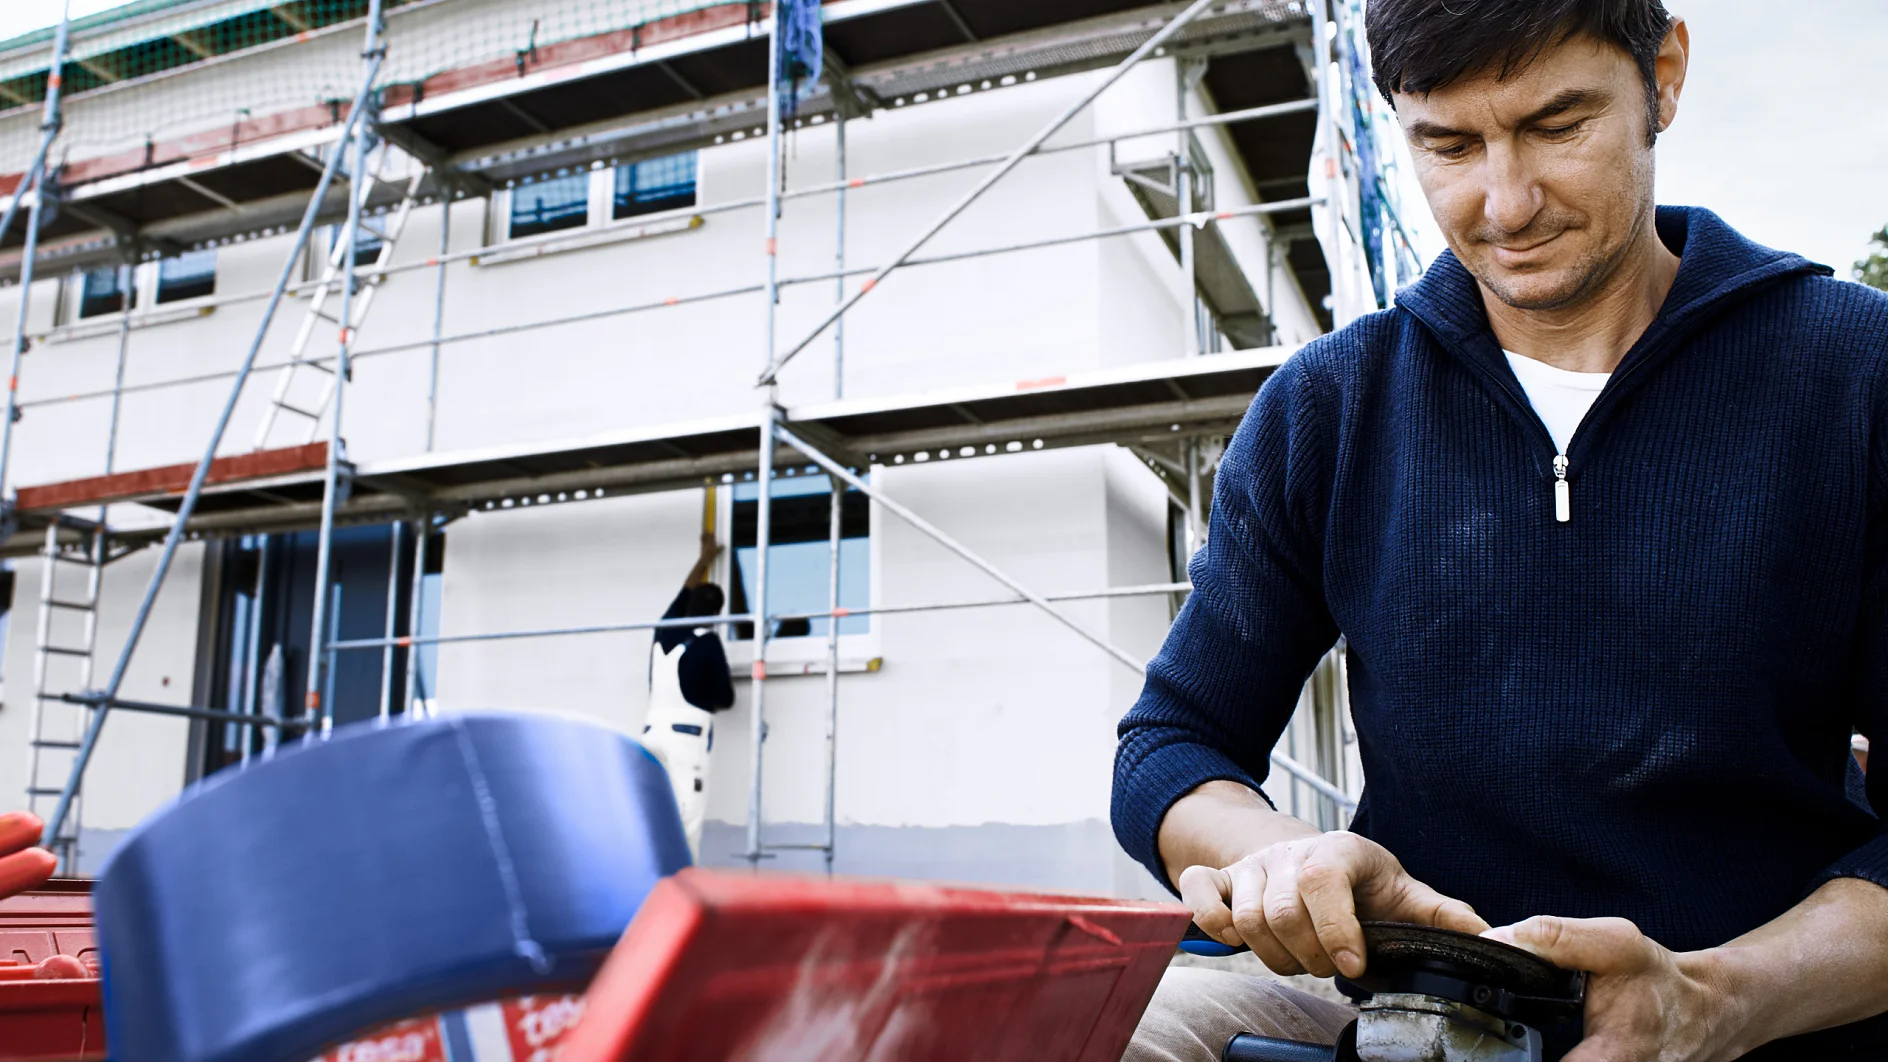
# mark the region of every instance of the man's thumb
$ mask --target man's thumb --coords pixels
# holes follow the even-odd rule
[[[1621,961],[1637,954],[1636,946],[1644,939],[1631,921],[1615,918],[1576,919],[1547,916],[1534,916],[1519,923],[1483,932],[1486,938],[1521,948],[1565,969],[1603,972],[1620,967]]]

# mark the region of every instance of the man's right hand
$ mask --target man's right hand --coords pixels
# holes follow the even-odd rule
[[[1357,977],[1365,971],[1362,920],[1407,922],[1478,934],[1491,928],[1466,903],[1444,896],[1410,876],[1387,849],[1354,833],[1330,832],[1275,843],[1222,869],[1200,865],[1186,868],[1177,879],[1183,902],[1192,909],[1194,924],[1226,944],[1248,946],[1275,973]]]

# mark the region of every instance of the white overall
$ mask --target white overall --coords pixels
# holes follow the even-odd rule
[[[699,846],[706,805],[712,740],[713,714],[686,701],[679,682],[679,663],[687,647],[684,643],[665,653],[659,642],[652,646],[650,696],[642,739],[644,746],[667,770],[692,857],[699,858]]]

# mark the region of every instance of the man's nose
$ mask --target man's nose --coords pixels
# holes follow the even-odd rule
[[[1486,164],[1486,184],[1484,198],[1484,214],[1491,227],[1502,233],[1516,233],[1525,230],[1542,208],[1542,197],[1537,177],[1519,152],[1498,149],[1489,151]]]

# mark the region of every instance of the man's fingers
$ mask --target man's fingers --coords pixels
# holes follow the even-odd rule
[[[0,898],[43,885],[57,869],[57,858],[43,848],[27,848],[19,851],[0,857]]]
[[[1182,871],[1178,881],[1182,901],[1192,912],[1194,924],[1217,940],[1235,947],[1243,943],[1234,927],[1229,903],[1232,893],[1232,880],[1225,870],[1197,864]]]
[[[1340,864],[1312,859],[1301,866],[1298,875],[1299,891],[1312,928],[1320,945],[1339,973],[1349,977],[1361,976],[1365,966],[1365,949],[1361,926],[1356,914],[1351,874]]]
[[[1305,970],[1293,955],[1279,940],[1268,924],[1263,905],[1268,885],[1268,872],[1255,859],[1246,859],[1228,868],[1233,883],[1231,904],[1234,926],[1241,939],[1273,972],[1283,975],[1301,974]]]
[[[1267,868],[1268,877],[1262,909],[1268,928],[1306,972],[1319,977],[1331,976],[1335,968],[1319,937],[1301,891],[1299,875],[1300,865],[1294,862],[1280,862]]]
[[[1618,918],[1576,919],[1551,916],[1537,916],[1516,924],[1483,932],[1483,936],[1527,950],[1562,968],[1600,974],[1633,972],[1645,964],[1648,941],[1632,922]]]
[[[0,814],[0,856],[4,856],[38,844],[42,835],[44,827],[42,820],[30,812],[19,811]]]

